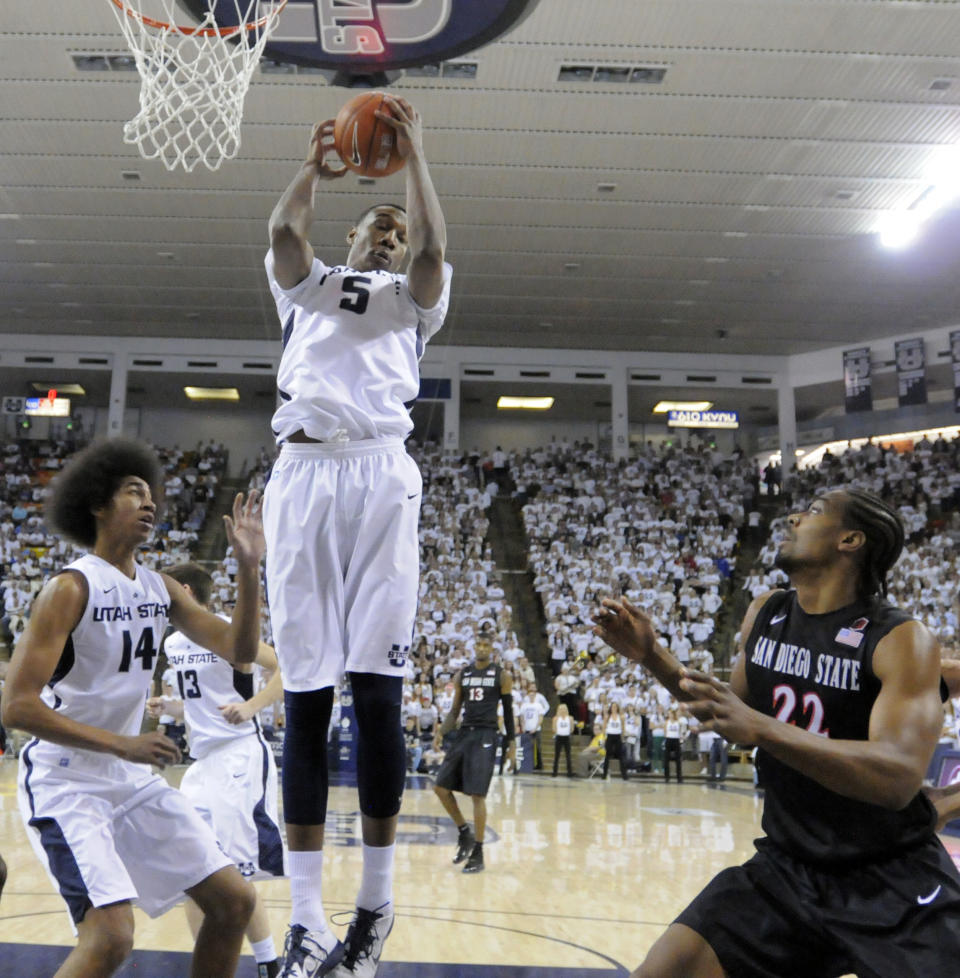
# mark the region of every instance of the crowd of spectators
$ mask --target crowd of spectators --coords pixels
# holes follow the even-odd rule
[[[433,770],[443,757],[434,735],[453,700],[453,676],[470,661],[476,637],[489,638],[499,662],[513,676],[516,728],[531,735],[536,761],[551,724],[551,710],[518,637],[488,539],[489,510],[497,494],[510,492],[522,507],[531,570],[546,622],[546,654],[557,700],[566,706],[577,732],[594,737],[600,750],[610,730],[622,772],[641,770],[664,774],[668,743],[676,732],[706,770],[713,740],[682,715],[668,692],[636,666],[611,653],[591,632],[591,615],[603,595],[624,595],[651,614],[663,644],[681,661],[711,673],[716,616],[730,595],[730,581],[739,548],[747,539],[760,545],[757,561],[741,585],[752,597],[786,582],[774,563],[786,516],[760,527],[758,498],[762,470],[736,450],[727,456],[706,445],[645,447],[626,462],[613,462],[586,442],[559,442],[523,452],[450,453],[433,444],[409,447],[423,474],[420,607],[407,661],[402,705],[411,769]],[[904,452],[874,442],[831,455],[777,483],[784,513],[805,506],[814,493],[838,485],[858,485],[878,492],[898,505],[907,525],[908,547],[891,574],[890,599],[931,626],[950,655],[960,656],[960,608],[955,597],[960,541],[960,440],[922,439]],[[72,546],[46,532],[41,513],[45,485],[64,463],[66,447],[58,443],[20,442],[0,448],[0,629],[9,644],[17,637],[32,599],[50,574],[78,555]],[[211,442],[192,450],[158,449],[165,471],[165,510],[156,535],[140,558],[157,569],[189,558],[226,465],[224,448]],[[236,565],[230,552],[213,572],[215,610],[232,611]],[[273,457],[264,449],[248,471],[250,487],[263,489]],[[944,735],[960,745],[960,705],[948,706]],[[270,643],[269,615],[265,606],[261,636]],[[282,726],[282,705],[269,718]]]
[[[42,512],[45,489],[69,456],[65,443],[23,440],[0,447],[0,638],[11,648],[23,629],[29,606],[49,576],[81,555],[83,551],[49,531],[44,522]],[[189,450],[159,448],[157,453],[164,470],[164,503],[154,535],[139,557],[147,565],[158,569],[189,559],[225,469],[226,453],[223,445],[210,442]]]

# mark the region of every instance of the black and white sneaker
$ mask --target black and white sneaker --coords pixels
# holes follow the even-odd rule
[[[456,853],[453,860],[453,864],[459,864],[469,857],[473,849],[475,842],[475,836],[473,830],[466,823],[459,831],[457,847]]]
[[[462,870],[463,873],[475,873],[484,871],[483,845],[477,841],[474,845],[467,861]]]
[[[278,978],[279,974],[280,964],[279,958],[272,961],[257,963],[257,978]]]
[[[375,978],[384,944],[392,929],[394,921],[393,904],[387,903],[373,911],[357,907],[344,941],[344,958],[330,978]]]
[[[344,958],[345,946],[338,941],[331,950],[325,949],[318,939],[320,933],[309,931],[301,925],[293,924],[288,931],[284,947],[282,968],[277,978],[320,978],[331,973]]]

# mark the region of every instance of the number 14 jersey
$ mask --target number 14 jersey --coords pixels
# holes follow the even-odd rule
[[[84,724],[132,737],[139,734],[159,646],[169,620],[169,595],[162,575],[138,564],[132,580],[112,564],[93,554],[87,554],[63,569],[81,573],[87,582],[88,598],[83,614],[68,638],[56,668],[42,694],[43,701],[58,712]],[[41,740],[31,753],[31,758],[66,767],[67,753],[76,758],[98,753],[69,748]]]

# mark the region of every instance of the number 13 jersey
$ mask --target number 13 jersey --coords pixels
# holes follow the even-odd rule
[[[133,580],[112,564],[93,554],[88,554],[68,565],[64,570],[80,572],[86,580],[88,589],[87,603],[82,616],[68,638],[56,669],[41,694],[46,705],[78,722],[128,736],[138,736],[159,647],[169,620],[169,595],[162,575],[137,563]],[[85,757],[98,766],[104,755],[41,740],[31,752],[31,759],[71,768]]]
[[[897,626],[913,619],[878,596],[868,598],[826,614],[805,614],[792,590],[776,593],[761,607],[745,646],[745,663],[750,705],[771,717],[832,739],[868,741],[870,716],[881,687],[871,665],[877,644]],[[881,858],[931,837],[935,820],[932,804],[919,792],[903,810],[895,811],[849,798],[827,788],[760,749],[757,758],[758,775],[765,794],[762,826],[770,840],[799,858],[821,864]]]
[[[272,250],[264,262],[282,326],[283,351],[278,374],[279,404],[271,425],[279,444],[300,428],[314,440],[359,440],[407,436],[413,427],[406,404],[416,399],[419,391],[419,361],[427,341],[441,328],[447,310],[452,269],[447,263],[443,265],[444,286],[440,299],[431,310],[422,309],[412,300],[406,276],[378,270],[360,272],[345,266],[328,267],[316,258],[306,279],[287,291],[276,282]]]

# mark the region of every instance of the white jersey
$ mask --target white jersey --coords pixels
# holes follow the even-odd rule
[[[572,717],[568,716],[556,716],[556,736],[570,736],[572,732],[573,722]]]
[[[164,644],[164,650],[171,667],[176,672],[176,687],[182,699],[191,755],[198,759],[203,758],[214,748],[239,737],[258,733],[259,725],[255,718],[239,724],[231,724],[222,715],[220,707],[250,699],[253,695],[253,674],[240,672],[229,662],[212,652],[196,644],[179,631],[168,636]]]
[[[452,270],[448,263],[443,266],[444,287],[438,303],[428,311],[418,306],[410,294],[406,276],[379,270],[360,272],[344,266],[327,267],[316,257],[307,277],[292,289],[283,290],[275,280],[272,250],[264,261],[282,327],[283,350],[277,381],[281,403],[273,416],[272,427],[279,444],[299,429],[316,440],[360,440],[389,437],[405,438],[413,427],[406,404],[417,398],[419,390],[419,362],[426,342],[440,329],[447,311]]]
[[[138,564],[132,580],[113,565],[93,554],[87,554],[64,568],[82,573],[88,584],[88,600],[81,619],[68,638],[58,664],[42,694],[43,701],[52,708],[78,722],[128,736],[138,735],[162,637],[168,625],[170,596],[160,574]],[[64,747],[41,739],[31,753],[31,759],[63,766],[69,752],[71,765],[96,752]]]

